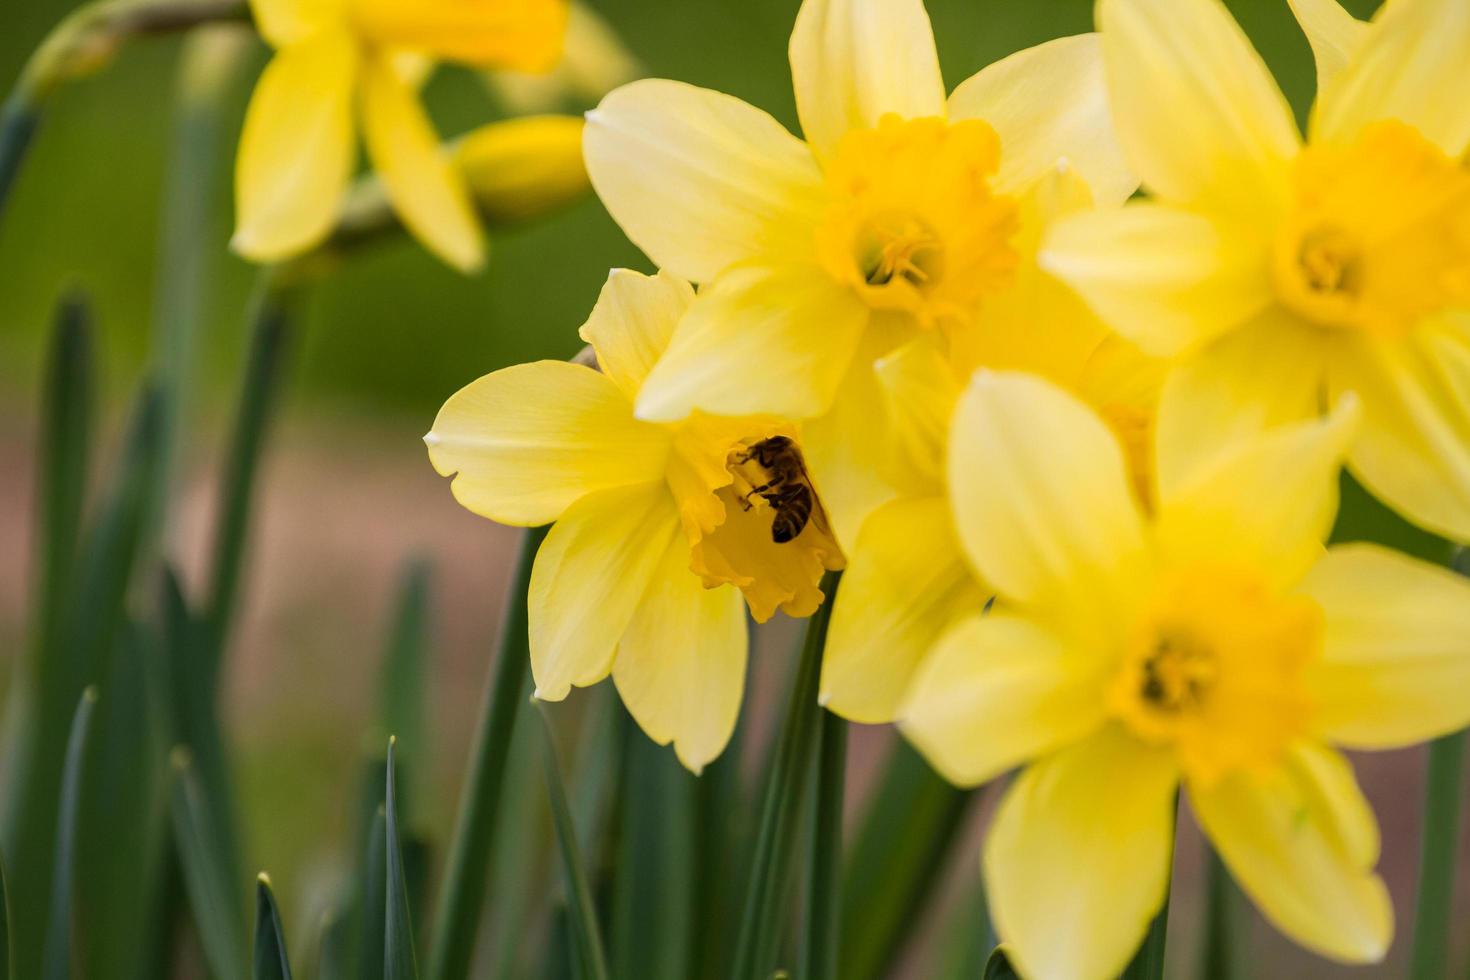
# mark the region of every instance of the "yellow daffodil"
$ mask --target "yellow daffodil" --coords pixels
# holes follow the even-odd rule
[[[790,41],[790,60],[804,141],[796,138],[767,114],[733,97],[673,81],[645,79],[615,90],[589,115],[584,147],[593,186],[626,234],[658,264],[703,285],[697,300],[638,398],[639,418],[668,421],[698,410],[730,415],[765,413],[816,421],[804,428],[809,460],[822,485],[840,540],[851,542],[863,515],[889,492],[863,460],[864,447],[883,436],[872,362],[921,332],[946,332],[967,320],[1015,275],[1016,195],[1066,159],[1101,203],[1123,201],[1136,185],[1113,138],[1101,76],[1100,47],[1096,35],[1063,38],[1017,53],[981,71],[945,97],[932,31],[921,0],[803,0]]]
[[[734,727],[744,681],[747,639],[740,589],[756,621],[766,621],[778,608],[793,616],[811,615],[823,599],[818,583],[825,569],[841,568],[842,555],[828,532],[819,500],[806,498],[806,512],[776,494],[773,452],[783,450],[800,467],[794,426],[770,417],[719,418],[700,414],[670,425],[635,419],[634,402],[695,294],[689,284],[674,277],[614,271],[580,334],[594,349],[601,372],[582,364],[545,361],[502,369],[469,385],[447,401],[426,439],[432,463],[440,474],[453,477],[452,492],[467,509],[505,524],[533,526],[555,522],[535,559],[529,594],[529,641],[537,697],[555,701],[610,674],[627,708],[654,741],[673,744],[680,760],[695,772],[721,752]]]
[[[433,59],[483,66],[495,65],[544,71],[558,56],[566,15],[564,0],[250,0],[261,35],[277,50],[257,86],[248,107],[237,159],[235,250],[253,260],[267,262],[290,257],[321,241],[335,224],[356,165],[359,128],[369,156],[405,225],[431,250],[455,267],[468,271],[483,264],[484,242],[463,177],[451,165],[418,98],[417,88]]]
[[[1283,97],[1260,59],[1219,0],[1100,0],[1097,13],[1119,135],[1151,198],[1113,213],[1084,214],[1060,225],[1043,248],[1043,264],[1074,285],[1118,331],[1156,353],[1185,355],[1164,393],[1164,417],[1190,421],[1160,434],[1182,466],[1195,465],[1184,444],[1218,448],[1268,424],[1310,416],[1354,391],[1361,401],[1364,426],[1348,457],[1355,475],[1375,494],[1429,531],[1470,541],[1470,171],[1464,162],[1470,141],[1470,7],[1461,0],[1392,0],[1370,25],[1356,22],[1331,0],[1295,0],[1294,6],[1314,45],[1320,82],[1304,145]]]
[[[1343,961],[1376,961],[1391,941],[1392,907],[1376,873],[1378,826],[1338,748],[1396,748],[1458,729],[1470,722],[1470,584],[1443,569],[1370,545],[1322,546],[1336,512],[1337,472],[1359,412],[1348,398],[1327,418],[1275,428],[1185,471],[1167,458],[1158,459],[1156,505],[1147,515],[1132,490],[1123,449],[1105,422],[1067,392],[1027,374],[980,372],[962,396],[950,432],[948,475],[954,519],[964,551],[1001,598],[988,616],[978,608],[944,635],[919,670],[900,713],[903,730],[945,776],[962,786],[982,783],[1019,764],[1026,767],[1004,796],[984,849],[984,871],[993,919],[1025,975],[1043,980],[1098,980],[1119,975],[1163,900],[1169,876],[1177,791],[1182,784],[1203,830],[1243,888],[1276,926],[1312,950]]]
[[[880,360],[875,368],[892,439],[881,471],[897,495],[868,514],[848,552],[849,565],[834,607],[822,667],[820,698],[827,708],[851,720],[874,724],[892,721],[915,668],[944,630],[994,594],[964,557],[951,519],[944,474],[950,419],[965,383],[978,367],[1023,370],[1047,377],[1080,397],[1104,417],[1127,447],[1136,486],[1144,490],[1150,482],[1152,421],[1163,365],[1102,327],[1070,289],[1034,266],[1035,242],[1052,221],[1090,206],[1089,190],[1075,171],[1063,168],[1035,184],[1018,198],[1025,230],[1016,243],[1020,260],[1015,284],[997,296],[977,325],[954,332],[944,346],[932,334],[921,336]]]
[[[574,0],[570,4],[562,55],[550,72],[529,72],[500,69],[485,73],[486,83],[508,108],[518,114],[544,113],[559,110],[570,100],[584,105],[594,103],[615,88],[643,76],[643,66],[599,13],[584,3]]]

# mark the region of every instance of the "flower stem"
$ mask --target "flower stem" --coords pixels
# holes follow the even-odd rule
[[[820,711],[820,749],[815,777],[816,791],[808,866],[808,890],[806,915],[805,966],[800,976],[808,980],[834,980],[838,977],[839,925],[841,905],[842,823],[847,742],[847,722],[825,709]]]
[[[1224,864],[1214,849],[1208,850],[1206,932],[1200,974],[1206,980],[1234,980],[1241,974],[1243,937],[1241,917],[1241,897]]]
[[[769,772],[736,950],[731,980],[765,980],[771,973],[780,939],[780,927],[791,855],[799,827],[799,813],[818,738],[820,710],[816,700],[822,654],[840,573],[828,573],[822,584],[827,599],[808,622],[805,642]]]
[[[1465,756],[1465,732],[1460,732],[1439,738],[1429,746],[1420,865],[1410,977],[1414,980],[1430,980],[1447,975],[1449,958],[1450,922],[1459,836],[1461,798]]]
[[[63,82],[90,74],[106,65],[125,42],[135,37],[180,32],[204,23],[227,21],[246,22],[250,16],[247,0],[98,0],[80,7],[61,20],[30,56],[0,113],[0,218],[4,214],[6,201],[43,114],[45,103]]]
[[[438,902],[429,951],[428,980],[465,980],[473,956],[489,872],[487,867],[498,824],[497,818],[516,717],[527,697],[526,675],[529,659],[527,632],[527,595],[534,558],[548,528],[535,528],[524,531],[503,614],[503,626],[494,670],[487,683]]]

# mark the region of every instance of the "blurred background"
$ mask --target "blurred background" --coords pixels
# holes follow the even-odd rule
[[[355,258],[312,292],[292,357],[286,404],[265,459],[239,634],[226,660],[226,721],[234,741],[251,866],[272,869],[289,926],[312,915],[313,895],[329,877],[352,810],[349,794],[374,727],[378,666],[402,563],[415,556],[431,563],[433,588],[428,750],[417,754],[428,787],[419,812],[429,836],[443,842],[497,623],[514,537],[459,508],[428,464],[420,439],[449,394],[481,374],[518,361],[567,357],[610,266],[649,267],[592,197],[531,228],[494,235],[489,269],[476,279],[458,276],[406,239]],[[127,400],[146,369],[159,268],[158,247],[180,64],[179,40],[133,43],[104,73],[65,87],[55,99],[0,225],[0,684],[4,684],[26,639],[38,390],[45,339],[58,296],[76,286],[91,294],[98,315],[105,446],[115,446]],[[244,103],[267,52],[258,44],[248,64],[232,78],[216,148],[214,230],[205,256],[206,292],[176,512],[165,532],[188,581],[200,576],[221,439],[237,389],[255,270],[229,253],[232,157]],[[785,50],[797,0],[599,0],[594,4],[649,73],[737,94],[796,128]],[[1259,923],[1253,932],[1266,960],[1255,977],[1403,975],[1416,856],[1421,753],[1405,752],[1358,760],[1384,828],[1384,868],[1401,913],[1399,942],[1384,968],[1341,971],[1284,945]],[[928,0],[947,81],[951,87],[990,61],[1037,42],[1090,29],[1091,5],[1085,0]],[[1314,86],[1310,53],[1283,0],[1234,0],[1230,5],[1301,113]],[[477,75],[443,69],[426,92],[441,133],[449,136],[504,114],[505,108]],[[43,34],[74,5],[68,0],[6,0],[0,15],[0,84],[8,87]],[[1197,842],[1189,838],[1181,857],[1171,965],[1189,968],[1191,917],[1197,915]],[[890,733],[855,729],[848,784],[856,801]],[[972,833],[953,872],[957,881],[973,881],[978,840]],[[783,676],[788,645],[780,628],[761,650]],[[774,691],[747,700],[769,711]],[[1364,16],[1377,4],[1356,0],[1347,5]]]

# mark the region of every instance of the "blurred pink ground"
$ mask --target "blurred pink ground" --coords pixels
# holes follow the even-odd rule
[[[227,663],[227,724],[240,747],[243,790],[275,786],[269,805],[247,799],[248,810],[269,809],[283,828],[308,828],[251,842],[278,867],[309,866],[346,817],[346,799],[368,736],[377,690],[377,667],[401,562],[412,556],[428,557],[434,569],[431,702],[433,785],[454,791],[496,631],[516,533],[462,511],[428,463],[414,430],[349,418],[329,418],[296,410],[279,427],[261,475],[261,487],[240,629]],[[1380,967],[1348,969],[1326,963],[1287,944],[1259,920],[1253,930],[1258,978],[1402,977],[1406,968],[1417,849],[1422,750],[1358,757],[1358,770],[1382,822],[1385,873],[1398,910],[1399,933],[1388,962]],[[27,409],[0,415],[0,671],[8,673],[24,637],[33,489],[33,413]],[[169,527],[170,553],[177,555],[192,588],[200,582],[213,505],[212,458],[186,460],[175,524]],[[1194,976],[1202,853],[1191,820],[1184,817],[1169,950],[1172,976]],[[891,736],[887,729],[853,728],[849,760],[849,816],[854,817]],[[947,900],[963,891],[975,874],[983,819],[994,801],[984,800],[944,889]],[[761,663],[751,701],[758,730],[769,726],[785,663]],[[1461,875],[1455,922],[1465,922],[1470,874]],[[434,807],[429,821],[443,832],[452,810],[447,799]],[[286,791],[260,773],[280,774],[283,762],[293,769]],[[918,945],[935,931],[932,923],[915,923]],[[1470,934],[1456,929],[1462,959]]]

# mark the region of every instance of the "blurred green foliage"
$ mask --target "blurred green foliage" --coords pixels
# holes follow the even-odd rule
[[[476,279],[460,278],[407,240],[362,257],[316,291],[297,379],[314,404],[347,403],[357,410],[408,415],[426,424],[446,396],[479,374],[521,360],[566,356],[577,348],[575,334],[611,266],[649,267],[592,198],[566,213],[529,229],[497,235],[488,272]],[[155,279],[160,203],[170,134],[178,41],[137,42],[100,75],[66,87],[52,105],[0,228],[0,390],[32,390],[46,323],[57,294],[70,283],[86,285],[102,314],[104,369],[114,401],[138,374],[144,361]],[[671,77],[733,93],[767,109],[790,127],[796,124],[785,50],[797,0],[595,0],[651,75]],[[1048,38],[1089,29],[1090,0],[928,0],[947,80],[951,86],[993,59]],[[211,249],[202,350],[206,409],[222,409],[244,351],[244,309],[254,274],[227,250],[232,203],[227,168],[221,168]],[[1301,111],[1312,91],[1311,55],[1283,0],[1234,0],[1230,4]],[[10,85],[30,49],[72,4],[66,0],[7,0],[0,32],[0,85]],[[427,92],[442,133],[452,136],[502,112],[479,80],[467,72],[445,70]],[[255,62],[236,83],[219,153],[228,160],[250,85],[268,52],[261,45]],[[1364,14],[1373,0],[1357,0],[1347,5]]]

